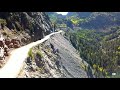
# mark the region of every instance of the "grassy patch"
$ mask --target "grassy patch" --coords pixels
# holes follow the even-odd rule
[[[32,49],[31,47],[28,53],[28,56],[32,58],[32,61],[34,59],[34,55],[32,51]]]
[[[81,63],[80,66],[82,69],[86,71],[87,66],[85,64]]]

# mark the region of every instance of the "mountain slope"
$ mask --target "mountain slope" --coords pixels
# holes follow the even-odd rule
[[[96,77],[101,78],[114,77],[120,77],[120,39],[120,12],[69,12],[63,20],[64,24],[66,24],[67,28],[68,28],[66,31],[66,37],[70,40],[72,44],[79,52],[80,53],[80,57],[88,63],[94,70],[93,70]],[[116,75],[114,76],[113,77],[112,73],[116,73]],[[73,30],[70,30],[68,27],[69,27]],[[57,23],[61,24],[58,22],[57,22]],[[67,22],[69,23],[66,23]]]
[[[50,38],[50,36],[54,35],[53,34],[59,33],[62,31],[58,31],[60,32],[52,33],[48,35],[44,38],[35,42],[33,42],[29,44],[15,50],[11,52],[11,54],[9,58],[8,57],[9,60],[8,61],[3,68],[0,69],[0,78],[16,78],[21,69],[23,65],[23,63],[27,57],[29,49],[32,48],[32,47],[44,42],[45,41]]]
[[[30,47],[28,48],[26,46],[17,49],[12,58],[13,61],[12,62],[8,61],[10,63],[14,64],[14,61],[18,66],[18,62],[20,67],[22,63],[20,60],[24,61],[25,58],[28,50],[29,49],[28,56],[24,63],[24,66],[18,77],[23,77],[28,78],[26,77],[35,78],[67,78],[92,78],[94,77],[92,68],[84,60],[80,58],[80,56],[78,52],[66,38],[65,40],[64,33],[60,34],[57,34],[53,36],[49,39],[42,43],[36,46],[37,41],[43,38],[43,40],[45,36],[51,33],[52,30],[53,32],[52,25],[52,24],[45,12],[1,12],[0,15],[0,34],[1,32],[4,36],[5,37],[14,38],[18,38],[22,44],[23,45],[33,42],[33,43],[29,45],[31,46],[35,46],[34,47],[30,49]],[[55,19],[59,22],[59,24],[65,25],[65,29],[69,27],[73,29],[73,28],[76,24],[76,18],[77,20],[78,18],[77,23],[78,25],[78,22],[83,22],[83,19],[80,19],[78,17],[78,15],[74,17],[66,18],[60,15],[58,15],[56,16],[60,18]],[[9,73],[15,73],[11,71],[16,69],[18,68],[11,67],[10,68],[4,69],[2,69],[1,75],[5,74],[6,75],[10,75],[5,72],[4,70],[8,70],[10,72],[6,72]],[[15,59],[17,54],[18,57],[19,56],[20,56],[19,59]],[[19,51],[21,48],[22,48],[22,51]],[[24,54],[23,56],[22,58],[22,54]],[[25,52],[23,51],[24,49],[25,51]],[[10,66],[7,64],[6,64],[6,65]],[[86,16],[87,17],[90,15]]]
[[[120,19],[119,21],[120,17],[119,18],[120,14],[119,12],[93,12],[90,16],[86,18],[86,22],[80,23],[80,25],[79,26],[83,28],[92,29],[104,29],[108,28],[112,26],[116,26],[120,25]]]
[[[88,64],[83,60],[79,57],[79,55],[76,50],[70,43],[69,41],[64,38],[62,34],[54,34],[50,39],[43,43],[33,48],[32,49],[30,58],[29,56],[26,61],[23,69],[19,75],[18,77],[33,78],[66,78],[82,78],[93,77],[91,72],[89,70],[87,73],[87,68]],[[32,56],[34,57],[31,57]]]
[[[11,51],[12,50],[16,48],[18,48],[27,44],[31,43],[31,42],[39,40],[43,38],[47,35],[50,34],[53,29],[52,28],[51,21],[49,19],[48,14],[47,16],[45,12],[0,12],[0,67],[3,67],[7,60],[7,58],[9,55]]]
[[[20,40],[23,36],[25,40],[26,39],[28,38],[30,39],[25,42],[27,42],[32,41],[30,42],[38,40],[42,38],[46,35],[47,35],[51,32],[52,28],[51,23],[48,16],[44,13],[46,12],[0,12],[0,21],[1,19],[0,24],[1,24],[0,26],[4,26],[4,31],[6,26],[8,29],[7,28],[6,32],[10,38],[13,38],[18,37]],[[15,34],[9,34],[8,32],[12,33],[15,32]],[[4,20],[4,24],[3,22]]]
[[[95,29],[99,30],[97,29],[102,30],[108,28],[112,26],[119,26],[120,24],[120,13],[118,12],[67,12],[69,13],[65,16],[58,18],[58,15],[55,13],[56,14],[52,13],[50,15],[48,14],[50,18],[54,18],[56,21],[56,23],[60,24],[62,24],[58,22],[62,20],[62,22],[72,29],[75,27],[79,27],[85,29],[93,29],[97,30]],[[53,15],[55,17],[50,17]],[[67,23],[69,22],[70,24]]]

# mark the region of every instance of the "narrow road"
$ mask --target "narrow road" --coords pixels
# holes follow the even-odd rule
[[[42,39],[35,42],[33,42],[29,44],[17,49],[12,52],[11,51],[11,55],[8,61],[3,68],[0,69],[0,78],[16,78],[22,68],[23,64],[23,63],[25,60],[27,58],[29,49],[32,48],[32,47],[37,45],[49,39],[50,37],[51,36],[58,33],[59,33],[63,32],[61,31],[53,33],[52,33],[46,36]]]

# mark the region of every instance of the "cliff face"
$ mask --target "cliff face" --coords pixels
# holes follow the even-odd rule
[[[52,29],[50,20],[49,19],[47,15],[43,12],[0,12],[0,19],[6,23],[0,22],[1,25],[6,26],[9,30],[6,32],[14,31],[12,30],[16,31],[18,35],[16,36],[18,36],[23,33],[24,34],[28,34],[31,40],[31,41],[35,41],[42,38],[46,35],[49,34]],[[24,36],[20,36],[22,37],[26,36],[27,37],[26,35],[22,35]]]
[[[1,67],[6,63],[7,59],[7,58],[10,54],[11,50],[15,49],[30,43],[34,41],[40,40],[40,39],[44,38],[44,36],[48,35],[48,33],[49,35],[52,29],[51,23],[48,17],[45,12],[0,12],[0,43],[1,41],[0,48],[0,67]]]
[[[86,71],[88,70],[88,64],[83,60],[79,57],[79,53],[76,50],[70,43],[67,39],[66,40],[62,34],[57,34],[53,36],[50,39],[39,45],[34,47],[29,51],[29,55],[24,64],[24,66],[18,77],[23,78],[84,78],[93,77],[92,73],[90,71]]]

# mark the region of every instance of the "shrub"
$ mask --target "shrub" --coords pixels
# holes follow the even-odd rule
[[[82,69],[86,71],[86,65],[85,65],[81,63],[80,65]]]
[[[37,50],[36,55],[39,55],[42,59],[43,55],[39,50],[38,52]]]
[[[32,61],[34,59],[34,55],[33,54],[32,49],[31,47],[28,53],[28,56],[32,58]]]
[[[97,66],[96,64],[93,64],[93,67],[94,69],[98,67]]]
[[[102,72],[103,70],[103,68],[101,67],[99,67],[99,71]]]

